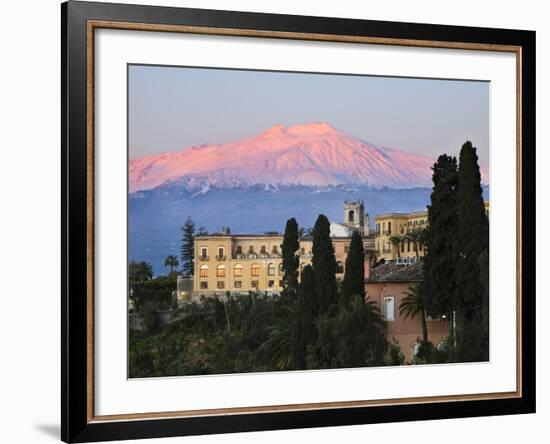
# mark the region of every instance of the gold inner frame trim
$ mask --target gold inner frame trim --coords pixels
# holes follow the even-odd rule
[[[87,417],[88,423],[171,418],[186,418],[191,417],[302,411],[307,410],[322,410],[336,408],[353,408],[424,403],[436,403],[518,398],[522,396],[522,347],[521,309],[522,295],[521,291],[522,273],[521,265],[522,249],[521,233],[522,221],[521,205],[522,199],[521,189],[522,169],[521,161],[522,143],[521,125],[522,121],[521,95],[522,87],[521,69],[522,65],[522,46],[475,43],[388,38],[258,30],[124,22],[116,21],[88,20],[87,25],[87,234]],[[99,28],[139,31],[188,33],[192,34],[315,41],[451,49],[515,53],[516,59],[516,254],[516,391],[459,395],[414,397],[377,400],[348,401],[228,408],[137,413],[95,416],[94,410],[94,226],[94,30]]]

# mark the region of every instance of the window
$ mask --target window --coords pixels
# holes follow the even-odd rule
[[[223,247],[219,247],[218,250],[218,256],[219,260],[220,258],[224,258],[225,254],[224,248]]]
[[[282,262],[280,263],[279,264],[279,268],[278,266],[279,271],[279,275],[281,275],[282,277],[283,273],[283,266]]]
[[[281,280],[279,280],[279,287],[283,287],[283,281]]]
[[[300,255],[305,255],[305,248],[300,248]]]
[[[354,218],[355,214],[353,210],[351,210],[350,212],[349,210],[348,217],[348,222],[354,222]]]
[[[259,276],[260,274],[260,268],[258,264],[252,264],[251,269],[251,276]]]
[[[376,234],[380,234],[380,224],[378,223],[376,223]]]
[[[421,243],[419,243],[419,251],[422,251],[423,249],[423,244]]]
[[[208,256],[208,251],[207,247],[201,247],[201,258],[207,258]]]
[[[340,274],[344,273],[344,266],[342,262],[340,261],[338,261],[337,264],[337,273]]]
[[[411,248],[411,242],[409,239],[407,242],[407,251],[409,252],[411,251],[410,246]]]
[[[226,268],[225,265],[218,265],[216,269],[216,276],[219,277],[225,277],[225,272]]]
[[[272,254],[278,254],[278,247],[277,245],[273,245],[272,248]]]
[[[259,285],[259,281],[255,280],[251,281],[251,287],[257,289],[258,289]]]
[[[234,267],[234,276],[237,277],[242,277],[243,273],[243,269],[242,265],[238,264],[237,263]]]
[[[384,300],[384,316],[386,320],[391,321],[395,320],[394,309],[394,298],[395,297],[391,296],[389,297],[385,297]]]
[[[224,281],[217,281],[217,289],[223,289],[225,288],[225,284]]]
[[[404,241],[402,241],[400,242],[401,246],[401,252],[403,253],[405,249],[405,245]]]
[[[249,248],[248,253],[250,254],[254,254],[254,246],[249,246]]]
[[[208,277],[208,266],[206,265],[201,265],[200,268],[200,277]]]
[[[349,251],[349,246],[345,246],[344,248],[344,252],[347,254]]]
[[[236,249],[236,254],[238,255],[242,255],[242,246],[237,246]]]
[[[201,281],[200,284],[200,289],[208,289],[208,282],[206,281]]]
[[[269,263],[268,268],[268,275],[271,276],[275,276],[275,264],[271,263]]]
[[[268,282],[268,286],[269,288],[273,288],[274,286],[274,280],[269,280]]]
[[[262,254],[266,254],[267,250],[266,251],[266,246],[264,245],[262,245],[260,249],[260,253]]]
[[[404,234],[405,229],[404,231],[404,225],[401,225],[400,228],[400,233],[403,234]]]
[[[391,222],[388,222],[388,234],[391,234]]]
[[[237,288],[242,288],[242,281],[234,281],[234,287]]]

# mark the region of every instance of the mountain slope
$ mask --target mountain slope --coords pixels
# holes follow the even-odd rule
[[[375,145],[344,133],[324,122],[287,127],[277,125],[257,136],[230,143],[218,145],[205,145],[185,149],[181,151],[143,157],[130,160],[129,171],[130,192],[152,189],[162,185],[180,185],[191,190],[207,189],[211,187],[228,188],[260,185],[264,186],[293,185],[319,186],[340,185],[364,185],[373,187],[408,188],[431,186],[431,168],[435,159]]]

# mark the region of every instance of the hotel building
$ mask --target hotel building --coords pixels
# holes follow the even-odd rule
[[[224,294],[228,291],[232,293],[246,293],[250,291],[265,292],[269,294],[276,294],[282,291],[283,274],[282,269],[282,252],[283,234],[230,234],[229,228],[225,228],[219,233],[197,236],[194,243],[195,271],[193,281],[193,294],[198,295],[217,295]],[[345,270],[345,263],[353,231],[359,231],[363,236],[363,241],[366,254],[366,264],[367,270],[374,253],[374,235],[368,231],[368,215],[364,215],[364,206],[361,202],[345,202],[344,223],[331,223],[331,236],[338,268],[336,276],[342,280]],[[300,270],[312,262],[312,237],[307,236],[300,239],[298,252]]]
[[[425,247],[422,242],[416,242],[408,236],[416,231],[425,229],[428,223],[428,214],[426,209],[425,211],[406,213],[388,213],[375,216],[375,247],[377,258],[387,261],[399,259],[414,262],[417,257],[423,257],[425,253]],[[489,201],[484,201],[486,215],[489,216]],[[392,238],[398,237],[402,238],[399,244],[392,242]]]

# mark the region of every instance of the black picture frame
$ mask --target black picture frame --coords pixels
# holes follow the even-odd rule
[[[62,173],[61,177],[62,193],[62,312],[61,439],[66,442],[82,442],[300,428],[514,414],[535,413],[535,107],[535,31],[528,31],[332,18],[237,12],[70,1],[61,5],[62,102]],[[89,215],[87,174],[89,166],[87,155],[88,134],[87,129],[87,24],[88,20],[98,20],[283,32],[447,42],[479,43],[489,45],[513,45],[521,48],[521,259],[521,344],[521,396],[513,398],[405,404],[295,411],[112,421],[94,421],[89,415],[88,378],[91,370],[87,358],[90,316],[87,303],[88,281],[88,240],[87,227]]]

